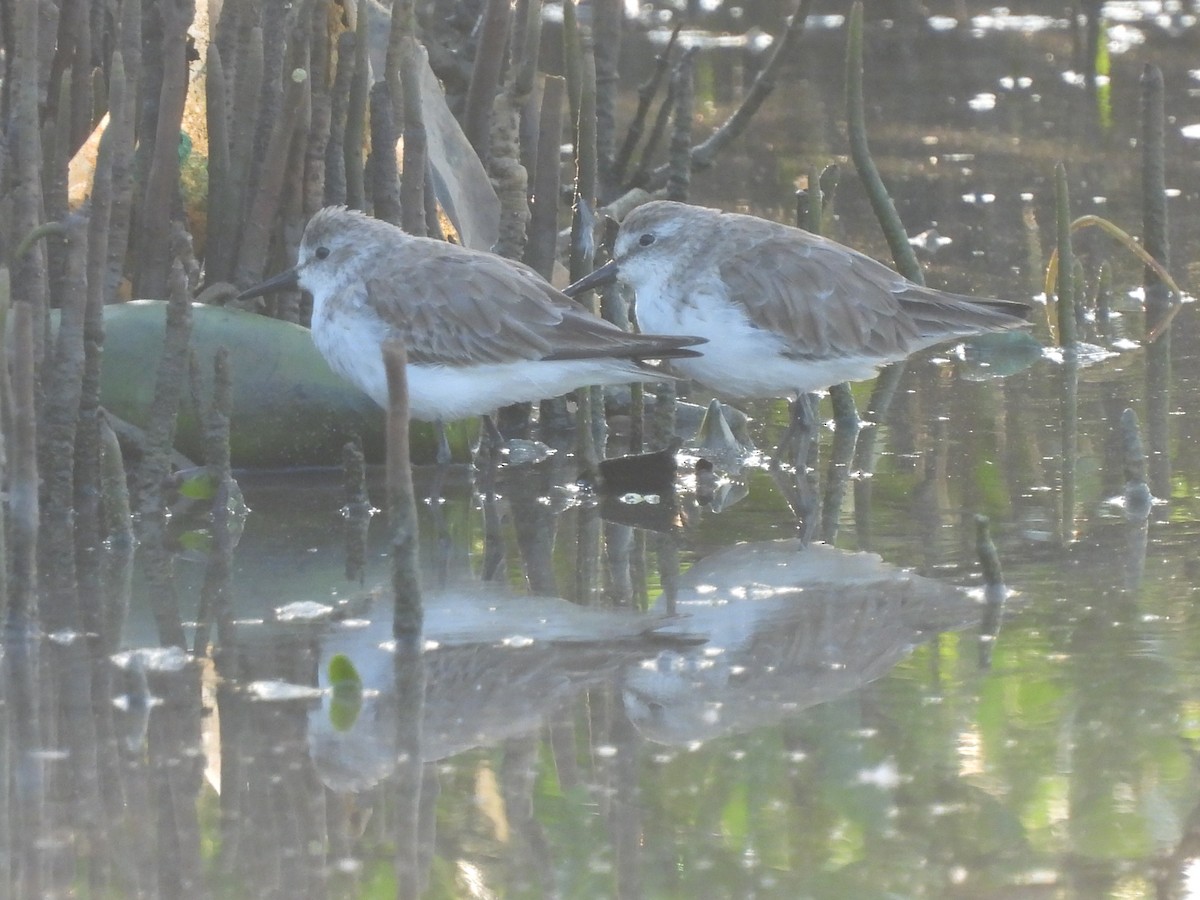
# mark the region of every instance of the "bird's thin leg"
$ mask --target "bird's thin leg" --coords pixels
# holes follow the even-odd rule
[[[487,440],[493,453],[497,452],[505,446],[505,438],[498,427],[494,418],[490,415],[484,414],[482,418]]]
[[[820,519],[819,488],[815,456],[818,424],[816,394],[801,392],[791,406],[791,419],[788,430],[778,448],[771,468],[777,479],[785,478],[781,465],[785,460],[793,463],[794,469],[790,480],[795,480],[784,492],[797,518],[801,543],[806,544],[816,535]]]
[[[481,414],[482,428],[474,459],[475,468],[480,472],[489,473],[495,468],[499,461],[501,452],[507,444],[492,415]]]
[[[440,420],[436,420],[435,427],[437,446],[435,460],[439,467],[444,467],[449,465],[452,461],[452,452],[449,443],[445,423]]]
[[[785,461],[793,462],[798,472],[803,472],[807,466],[812,442],[817,433],[816,395],[809,393],[801,393],[791,405],[791,413],[789,427],[775,453],[775,463],[779,464]]]

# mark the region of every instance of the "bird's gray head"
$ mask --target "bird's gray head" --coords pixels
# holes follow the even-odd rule
[[[340,206],[323,208],[313,215],[306,227],[300,245],[295,266],[241,293],[240,300],[298,285],[318,298],[334,291],[350,277],[363,274],[365,267],[362,262],[367,256],[385,249],[406,237],[404,232],[389,223]]]
[[[698,208],[671,201],[653,201],[637,207],[623,221],[613,248],[613,258],[619,269],[621,280],[635,284],[642,280],[642,275],[648,268],[658,268],[678,258],[686,245],[685,237],[691,232]]]
[[[689,255],[703,251],[703,241],[690,239],[691,235],[705,232],[703,219],[717,215],[716,211],[671,201],[652,201],[636,208],[625,217],[613,246],[613,260],[563,290],[567,295],[573,297],[584,291],[612,281],[616,277],[630,286],[646,286],[667,277],[681,264],[686,266]]]
[[[340,206],[323,208],[313,215],[306,227],[298,250],[296,269],[298,282],[304,289],[317,294],[323,285],[331,285],[346,273],[359,270],[358,261],[375,250],[395,241],[397,234],[403,234],[397,228],[363,213]]]

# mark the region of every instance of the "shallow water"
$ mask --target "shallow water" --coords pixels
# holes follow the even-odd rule
[[[241,475],[248,513],[233,560],[233,618],[217,623],[202,660],[160,650],[143,561],[108,553],[103,586],[125,625],[118,635],[7,646],[3,751],[14,774],[2,821],[3,865],[36,874],[30,896],[391,896],[420,882],[431,896],[880,897],[1200,897],[1196,755],[1200,732],[1196,413],[1200,392],[1197,309],[1186,305],[1173,322],[1168,457],[1171,489],[1144,517],[1114,501],[1126,492],[1118,424],[1126,407],[1148,421],[1144,350],[1124,349],[1079,370],[1073,525],[1063,526],[1062,364],[1042,357],[1005,378],[983,377],[1018,364],[1009,353],[969,368],[946,347],[911,360],[879,436],[876,474],[852,481],[837,512],[834,544],[799,550],[788,481],[757,465],[729,472],[711,499],[685,478],[677,491],[618,505],[580,490],[565,451],[534,465],[502,467],[494,484],[456,472],[420,510],[426,643],[415,658],[391,645],[384,517],[370,520],[360,579],[346,579],[346,556],[355,536],[337,472]],[[1035,215],[1044,248],[1052,246],[1053,164],[1067,162],[1075,214],[1096,212],[1139,234],[1138,77],[1149,60],[1164,68],[1173,273],[1187,288],[1197,253],[1196,144],[1182,135],[1195,118],[1195,23],[1166,4],[1113,4],[1111,127],[1096,125],[1092,102],[1075,82],[1067,22],[979,10],[970,28],[869,27],[867,86],[871,143],[910,235],[932,228],[950,240],[926,265],[931,285],[1023,298],[1040,291],[1042,256],[1031,266],[1025,215]],[[839,23],[809,32],[781,87],[717,173],[694,177],[695,201],[789,220],[797,180],[843,153]],[[1078,237],[1089,279],[1102,258],[1113,265],[1117,336],[1140,337],[1139,265],[1094,231]],[[845,159],[828,234],[885,259],[886,249]],[[698,56],[698,108],[706,122],[722,118],[744,60],[735,46]],[[206,561],[195,522],[178,515],[174,586],[185,618],[197,619]],[[975,515],[988,515],[1010,595],[985,597],[975,543]],[[764,448],[779,437],[787,410],[779,403],[754,406],[752,436]],[[363,692],[330,689],[329,662],[341,653],[354,664]],[[823,434],[820,473],[826,477],[833,434]],[[419,496],[430,493],[432,472],[419,471]],[[383,506],[382,482],[373,472],[370,496]]]

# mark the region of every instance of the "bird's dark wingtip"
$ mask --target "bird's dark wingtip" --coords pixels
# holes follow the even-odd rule
[[[707,338],[685,335],[683,336],[673,337],[660,336],[659,349],[652,354],[647,354],[647,358],[672,359],[703,357],[703,352],[688,348],[709,342]]]
[[[1034,308],[1033,304],[1025,301],[998,299],[976,301],[993,310],[1026,321],[1030,320],[1033,314]]]
[[[670,359],[691,358],[703,357],[703,352],[686,348],[676,348],[658,353],[656,356],[650,358]]]

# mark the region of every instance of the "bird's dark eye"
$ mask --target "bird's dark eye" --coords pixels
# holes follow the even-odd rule
[[[320,246],[315,251],[314,255],[319,260],[324,260],[329,256],[330,252],[329,247]]]
[[[640,246],[645,247],[649,246],[655,242],[656,238],[654,234],[650,233],[643,233],[638,240]]]

